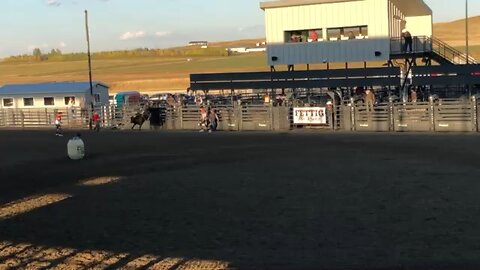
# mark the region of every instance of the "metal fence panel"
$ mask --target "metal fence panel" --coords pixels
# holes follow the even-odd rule
[[[220,130],[237,131],[239,130],[239,113],[240,109],[238,106],[237,108],[232,106],[216,106],[215,108],[219,117],[218,129]]]
[[[165,110],[165,125],[166,129],[181,129],[182,124],[181,121],[181,117],[179,112],[180,111],[172,107],[170,107]]]
[[[272,130],[272,112],[271,107],[267,106],[259,105],[261,106],[255,106],[249,105],[241,107],[241,130]]]
[[[391,127],[391,122],[390,107],[387,105],[380,105],[369,109],[365,106],[355,106],[355,130],[360,131],[390,131]]]
[[[55,108],[23,109],[4,109],[0,110],[0,126],[3,127],[29,128],[40,127],[49,127],[54,125],[55,115],[58,111],[62,113],[62,122],[64,127],[69,128],[84,128],[89,126],[89,119],[91,119],[91,111],[86,109],[61,107]],[[115,121],[115,109],[110,108],[110,106],[104,106],[100,107],[96,107],[93,109],[100,114],[102,121],[103,127],[112,126],[119,121]]]
[[[181,129],[185,129],[190,130],[198,129],[199,127],[198,125],[200,117],[200,112],[198,107],[194,106],[189,106],[185,107],[179,108],[181,117]]]
[[[334,130],[351,131],[352,131],[353,127],[352,116],[353,115],[352,111],[353,107],[346,105],[335,106],[334,109],[333,122],[334,122],[333,126]]]
[[[400,103],[394,104],[393,110],[394,124],[394,130],[402,132],[414,131],[428,131],[432,130],[432,118],[431,105],[427,101],[422,103]]]
[[[273,115],[272,122],[273,130],[282,131],[289,130],[291,129],[290,108],[291,107],[282,106],[278,106],[276,107],[272,107]]]
[[[455,102],[442,101],[435,105],[435,112],[434,116],[435,120],[435,131],[443,131],[466,132],[473,131],[472,116],[472,110],[471,103],[454,101]]]

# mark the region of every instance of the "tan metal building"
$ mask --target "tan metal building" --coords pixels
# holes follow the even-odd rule
[[[348,62],[387,61],[391,59],[391,52],[401,45],[392,43],[392,39],[399,44],[401,35],[403,29],[407,29],[413,36],[424,36],[428,38],[432,36],[432,10],[421,0],[280,0],[276,1],[261,2],[260,6],[265,12],[266,36],[268,47],[268,62],[269,66],[323,63]]]

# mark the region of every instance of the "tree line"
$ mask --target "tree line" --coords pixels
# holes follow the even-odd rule
[[[140,48],[132,50],[107,51],[101,52],[96,52],[92,54],[92,59],[118,59],[142,57],[185,57],[218,56],[228,56],[229,52],[224,47],[211,47],[207,48],[193,47],[186,47],[185,48],[159,49]],[[28,62],[61,61],[78,61],[87,60],[88,57],[86,53],[64,53],[59,49],[53,49],[49,52],[45,53],[39,48],[34,48],[31,54],[27,54],[7,57],[2,61],[7,62]]]

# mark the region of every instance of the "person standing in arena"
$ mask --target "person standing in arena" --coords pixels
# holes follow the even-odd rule
[[[215,109],[213,108],[211,108],[208,113],[209,131],[210,134],[212,131],[216,131],[218,126],[219,118],[217,114]]]
[[[200,128],[200,132],[204,132],[206,128],[207,130],[208,128],[208,113],[204,106],[200,106],[200,119],[199,124]]]
[[[101,120],[99,114],[95,111],[92,117],[93,122],[94,126],[94,131],[95,131],[99,132],[100,130],[100,124]]]
[[[62,123],[62,112],[57,112],[55,116],[56,135],[57,136],[63,136],[61,127]]]

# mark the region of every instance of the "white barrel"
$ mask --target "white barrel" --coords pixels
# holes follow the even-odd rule
[[[76,136],[68,141],[67,148],[68,155],[70,159],[75,160],[79,160],[84,158],[85,154],[85,146],[83,141],[80,137]]]

